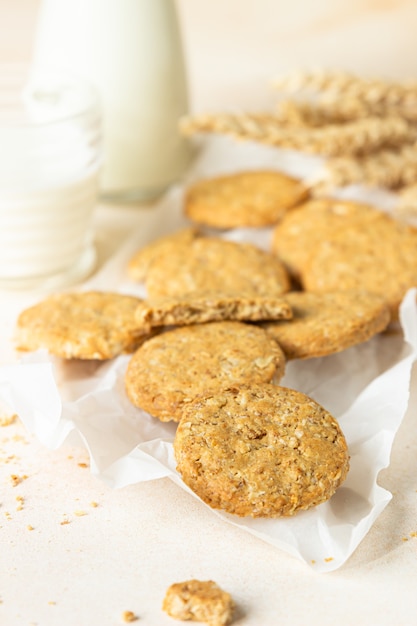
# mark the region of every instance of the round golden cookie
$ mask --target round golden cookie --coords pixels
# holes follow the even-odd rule
[[[68,293],[53,295],[41,302],[27,309],[20,314],[17,321],[16,336],[17,349],[31,351],[44,348],[54,355],[68,359],[74,358],[85,359],[109,359],[122,353],[133,352],[149,334],[148,330],[143,328],[138,330],[135,320],[135,311],[141,299],[116,293],[89,291],[90,292]]]
[[[168,255],[172,249],[182,244],[187,244],[193,239],[198,236],[197,228],[189,227],[180,230],[171,234],[158,238],[146,245],[135,253],[128,263],[127,272],[131,279],[141,282],[145,280],[148,271],[154,260],[162,256]]]
[[[302,270],[301,281],[306,291],[325,292],[339,290],[365,290],[381,296],[389,306],[392,320],[397,319],[400,304],[407,290],[417,286],[417,229],[395,220],[380,212],[378,218],[367,224],[357,222],[353,223],[347,222],[342,230],[335,231],[327,242],[322,242],[311,257],[308,265]]]
[[[290,389],[269,384],[254,385],[249,387],[224,390],[198,399],[184,408],[183,415],[175,435],[174,449],[178,470],[186,484],[209,506],[240,516],[263,517],[291,516],[299,511],[311,508],[329,499],[346,477],[349,466],[349,458],[345,438],[336,420],[322,407],[306,395]]]
[[[196,182],[188,188],[185,198],[185,213],[192,220],[197,223],[216,228],[253,227],[261,227],[277,223],[289,209],[304,201],[308,196],[308,190],[299,180],[277,171],[247,171],[233,174],[221,176]]]
[[[386,328],[390,320],[390,311],[382,297],[366,292],[354,291],[323,293],[301,292],[288,293],[285,297],[293,312],[293,317],[291,321],[264,322],[263,326],[278,342],[288,359],[303,359],[323,356],[338,352],[352,346],[366,341]]]
[[[264,329],[244,323],[231,321],[223,321],[177,328],[154,337],[142,345],[132,357],[128,366],[125,379],[127,395],[135,406],[139,407],[163,421],[179,421],[185,406],[200,395],[227,386],[269,381],[275,377],[279,379],[284,375],[285,359],[282,351],[276,342]]]
[[[272,242],[272,250],[284,263],[291,275],[299,278],[303,271],[309,264],[311,256],[315,254],[317,248],[332,238],[337,231],[344,230],[347,224],[357,225],[357,228],[372,228],[372,222],[378,219],[380,212],[368,205],[354,202],[335,199],[320,199],[306,202],[287,214],[278,225],[274,228]]]
[[[179,296],[196,291],[214,291],[271,296],[279,295],[289,290],[290,286],[288,275],[283,265],[276,256],[248,243],[238,243],[214,237],[194,238],[188,245],[181,245],[171,249],[169,254],[164,255],[155,260],[149,269],[146,280],[146,288],[149,299],[170,296]]]

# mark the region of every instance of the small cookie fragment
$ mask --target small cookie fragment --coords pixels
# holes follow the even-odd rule
[[[192,620],[199,622],[204,622],[209,626],[225,626],[231,622],[233,615],[235,604],[230,594],[224,591],[213,581],[201,581],[193,579],[179,583],[174,583],[168,588],[162,604],[162,609],[175,619],[187,621]]]
[[[345,438],[336,420],[322,407],[311,398],[300,392],[266,383],[226,390],[206,395],[185,406],[174,440],[174,451],[178,470],[186,484],[209,506],[239,516],[271,518],[290,516],[324,502],[330,498],[346,477],[349,466],[349,457]]]
[[[123,612],[122,617],[123,621],[127,623],[138,621],[139,618],[138,617],[135,613],[129,610],[127,610]]]
[[[120,354],[133,352],[150,334],[148,329],[138,329],[134,316],[137,307],[141,300],[135,297],[110,292],[88,291],[90,292],[68,293],[53,295],[22,312],[18,317],[16,333],[17,350],[33,351],[42,348],[57,356],[67,359],[77,358],[82,359],[110,359]]]
[[[149,269],[145,283],[148,297],[152,299],[170,296],[180,296],[196,291],[214,291],[271,296],[281,295],[290,289],[290,283],[288,275],[281,261],[274,255],[248,243],[238,243],[215,237],[202,237],[193,239],[188,245],[181,245],[171,249],[170,253],[156,258]]]
[[[17,414],[13,413],[11,413],[5,414],[0,412],[0,427],[5,427],[10,425],[14,423],[18,418]]]
[[[385,330],[390,321],[390,310],[382,297],[362,291],[330,292],[329,293],[293,292],[286,294],[286,298],[293,311],[293,319],[289,322],[284,321],[274,322],[265,322],[263,326],[278,342],[285,354],[287,359],[304,359],[329,355],[366,341],[376,334]]]
[[[139,304],[136,310],[135,317],[138,326],[153,327],[168,325],[186,325],[216,321],[228,320],[249,321],[291,319],[292,311],[287,301],[280,297],[275,297],[214,292],[194,292],[181,296],[163,298],[151,301],[144,301]]]
[[[127,272],[131,279],[141,282],[145,280],[148,271],[154,260],[162,256],[170,254],[171,249],[183,244],[185,245],[198,236],[198,230],[193,227],[187,227],[171,234],[159,238],[151,242],[136,252],[129,262],[127,268]]]
[[[285,357],[277,343],[264,329],[251,325],[233,321],[223,321],[179,327],[156,336],[144,343],[133,355],[128,365],[125,378],[126,392],[132,403],[162,421],[180,421],[184,407],[198,396],[210,391],[214,393],[221,388],[236,385],[270,381],[274,378],[278,380],[283,376],[285,368]]]
[[[288,210],[305,200],[308,196],[308,189],[298,180],[279,171],[246,171],[199,181],[190,186],[186,192],[184,212],[192,220],[197,223],[216,228],[253,227],[259,227],[271,225],[277,223]]]

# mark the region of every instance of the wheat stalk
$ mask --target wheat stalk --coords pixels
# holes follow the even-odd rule
[[[295,126],[309,126],[318,127],[330,124],[340,124],[368,117],[377,117],[381,118],[399,116],[414,125],[417,121],[417,107],[396,107],[383,104],[370,105],[356,98],[347,96],[340,99],[319,99],[314,102],[295,100],[282,100],[277,106],[277,117],[283,124]]]
[[[404,105],[417,105],[417,82],[413,81],[394,82],[371,78],[361,78],[348,72],[317,70],[308,72],[297,72],[283,77],[274,81],[274,86],[282,92],[291,93],[306,91],[320,92],[332,99],[346,96],[355,98],[366,103],[382,103],[395,106]]]
[[[405,145],[396,150],[384,150],[359,158],[353,158],[341,157],[327,160],[325,171],[321,179],[315,182],[317,187],[338,187],[356,183],[389,188],[394,190],[417,183],[417,143]]]
[[[346,155],[363,155],[387,146],[394,147],[417,138],[417,130],[405,120],[397,116],[383,118],[371,117],[352,121],[343,125],[331,124],[323,127],[313,128],[302,126],[291,126],[282,120],[279,115],[263,114],[244,114],[229,114],[207,115],[182,119],[181,126],[182,132],[189,135],[196,133],[216,133],[230,135],[239,139],[256,141],[284,148],[329,156]]]
[[[321,117],[323,123],[342,122],[367,116],[385,116],[400,115],[405,119],[412,122],[417,122],[417,82],[393,82],[376,79],[364,79],[345,72],[332,72],[320,70],[311,72],[296,72],[275,81],[275,87],[283,93],[292,93],[313,92],[316,96],[316,101],[314,106],[307,107],[306,113],[311,117],[314,111],[315,117]]]

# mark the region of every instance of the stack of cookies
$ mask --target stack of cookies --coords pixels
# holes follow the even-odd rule
[[[348,475],[349,456],[345,439],[336,419],[310,397],[280,385],[287,360],[323,357],[363,342],[383,331],[398,314],[399,304],[407,289],[417,283],[417,231],[368,206],[334,200],[311,201],[301,182],[274,172],[250,172],[199,182],[188,190],[184,210],[193,225],[149,244],[132,256],[127,269],[130,278],[146,283],[147,300],[115,293],[91,292],[55,295],[22,313],[17,322],[17,348],[30,351],[42,347],[64,358],[105,359],[132,352],[125,375],[126,392],[132,403],[158,420],[178,422],[174,444],[177,468],[186,484],[210,506],[238,516],[265,517],[289,516],[328,500]],[[268,252],[248,243],[231,242],[212,230],[238,227],[271,227],[271,248]]]

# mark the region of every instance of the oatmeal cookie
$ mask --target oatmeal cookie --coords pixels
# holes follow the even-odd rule
[[[192,220],[197,223],[216,228],[253,227],[262,227],[277,223],[288,210],[305,200],[308,196],[308,190],[299,180],[277,171],[246,171],[198,181],[188,188],[185,198],[185,214]]]
[[[408,289],[417,286],[417,229],[395,220],[381,213],[380,218],[374,221],[369,229],[364,225],[347,225],[343,231],[335,232],[326,245],[320,245],[312,257],[308,266],[303,272],[301,280],[306,290],[320,292],[324,291],[362,289],[379,295],[388,303],[393,321],[398,319],[399,306]]]
[[[328,500],[344,480],[348,472],[349,462],[346,440],[337,422],[326,410],[305,394],[267,383],[220,391],[216,394],[207,394],[184,407],[183,414],[175,436],[174,449],[178,470],[186,484],[208,505],[235,515],[270,518],[293,515],[302,510],[308,509]]]
[[[387,214],[373,208],[353,203],[327,203],[327,207],[320,209],[306,205],[302,209],[297,209],[297,222],[295,230],[289,228],[291,216],[276,228],[274,239],[274,250],[297,274],[304,289],[308,291],[321,292],[353,290],[364,290],[382,296],[389,305],[393,321],[398,318],[398,308],[407,290],[417,285],[417,229],[393,218]]]
[[[172,584],[167,590],[162,606],[163,610],[172,617],[179,620],[191,620],[199,622],[204,622],[211,626],[225,626],[231,622],[235,605],[231,595],[224,591],[213,581],[201,581],[193,579],[184,582]]]
[[[227,320],[250,321],[285,319],[291,319],[292,311],[287,301],[280,297],[274,297],[214,292],[194,292],[183,296],[163,298],[151,301],[143,301],[138,305],[135,315],[136,321],[139,327],[154,327],[166,325],[187,325],[206,322]]]
[[[283,265],[276,256],[248,243],[238,243],[214,237],[194,238],[188,245],[183,245],[171,249],[170,253],[159,257],[154,261],[149,269],[145,283],[148,297],[152,299],[169,296],[180,296],[196,291],[215,291],[272,296],[280,295],[289,290],[290,286],[288,275]]]
[[[372,221],[377,220],[380,212],[368,205],[354,202],[335,199],[320,199],[307,201],[286,215],[280,223],[274,228],[272,242],[272,250],[284,263],[291,275],[299,278],[305,268],[308,268],[311,256],[315,254],[318,247],[331,239],[334,233],[345,228],[346,224],[352,224],[359,228],[371,227]]]
[[[127,272],[130,278],[136,281],[141,282],[145,280],[149,268],[155,259],[170,254],[171,249],[183,244],[185,245],[198,236],[198,230],[193,227],[189,227],[159,238],[146,245],[135,253],[133,257],[128,261]]]
[[[226,386],[271,381],[274,377],[278,380],[284,375],[285,359],[281,349],[273,338],[262,328],[234,321],[222,321],[181,327],[165,332],[150,339],[137,350],[129,362],[125,378],[127,395],[135,406],[139,407],[163,421],[179,421],[184,407],[196,397],[209,391],[215,391]]]
[[[86,292],[55,294],[22,312],[18,317],[16,331],[16,346],[18,350],[32,351],[42,348],[47,349],[50,353],[66,359],[109,359],[123,353],[133,352],[150,334],[149,329],[138,329],[134,316],[137,307],[140,302],[139,298],[108,292],[90,291]]]
[[[319,293],[305,292],[293,292],[286,294],[286,298],[293,311],[293,319],[289,322],[284,321],[276,322],[265,322],[263,326],[278,342],[288,359],[301,359],[324,356],[341,351],[349,347],[366,341],[386,328],[390,320],[390,311],[383,298],[374,294],[358,291],[348,291],[344,292]]]

